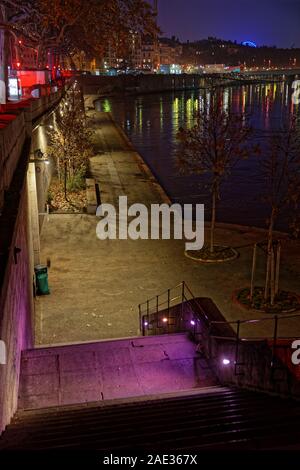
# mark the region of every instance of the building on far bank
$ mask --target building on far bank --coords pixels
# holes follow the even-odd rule
[[[182,50],[182,46],[178,42],[168,38],[161,38],[159,42],[160,64],[168,64],[181,63]]]
[[[16,69],[29,70],[34,70],[38,68],[37,59],[37,50],[31,47],[25,46],[21,39],[15,40],[14,41],[11,36],[11,43],[12,43],[10,48],[11,56],[10,64],[12,68]]]
[[[182,69],[180,65],[178,64],[161,64],[159,67],[159,73],[170,75],[168,74],[175,75],[173,74],[177,75],[182,73]]]
[[[159,38],[157,42],[152,40],[142,40],[140,44],[140,49],[136,55],[135,68],[148,69],[153,71],[159,69],[160,65],[169,65],[180,62],[180,57],[182,53],[182,48],[180,45],[168,38]]]

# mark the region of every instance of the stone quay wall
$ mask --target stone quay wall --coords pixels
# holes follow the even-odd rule
[[[50,111],[60,100],[65,90],[61,89],[56,92],[43,97],[22,102],[8,104],[5,112],[0,115],[0,339],[5,346],[6,353],[0,362],[0,434],[9,423],[17,408],[19,384],[21,351],[33,347],[33,297],[34,255],[33,224],[32,196],[29,185],[28,170],[31,144],[32,128],[37,124],[38,119]]]

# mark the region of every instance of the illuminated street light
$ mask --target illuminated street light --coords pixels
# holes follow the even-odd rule
[[[222,364],[226,366],[230,364],[230,360],[226,358],[225,357],[222,361]]]

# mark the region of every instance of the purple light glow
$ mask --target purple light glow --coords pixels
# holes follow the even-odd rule
[[[222,361],[222,364],[225,365],[225,366],[230,364],[230,360],[226,358],[225,357]]]
[[[193,320],[191,320],[190,323],[192,326],[195,326],[196,322]]]

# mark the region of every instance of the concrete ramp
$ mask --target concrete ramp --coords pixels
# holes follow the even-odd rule
[[[91,402],[166,393],[212,386],[217,383],[205,360],[196,353],[196,346],[183,334],[153,336],[75,345],[35,349],[24,352],[22,356],[20,389],[19,390],[19,409],[31,409]]]

